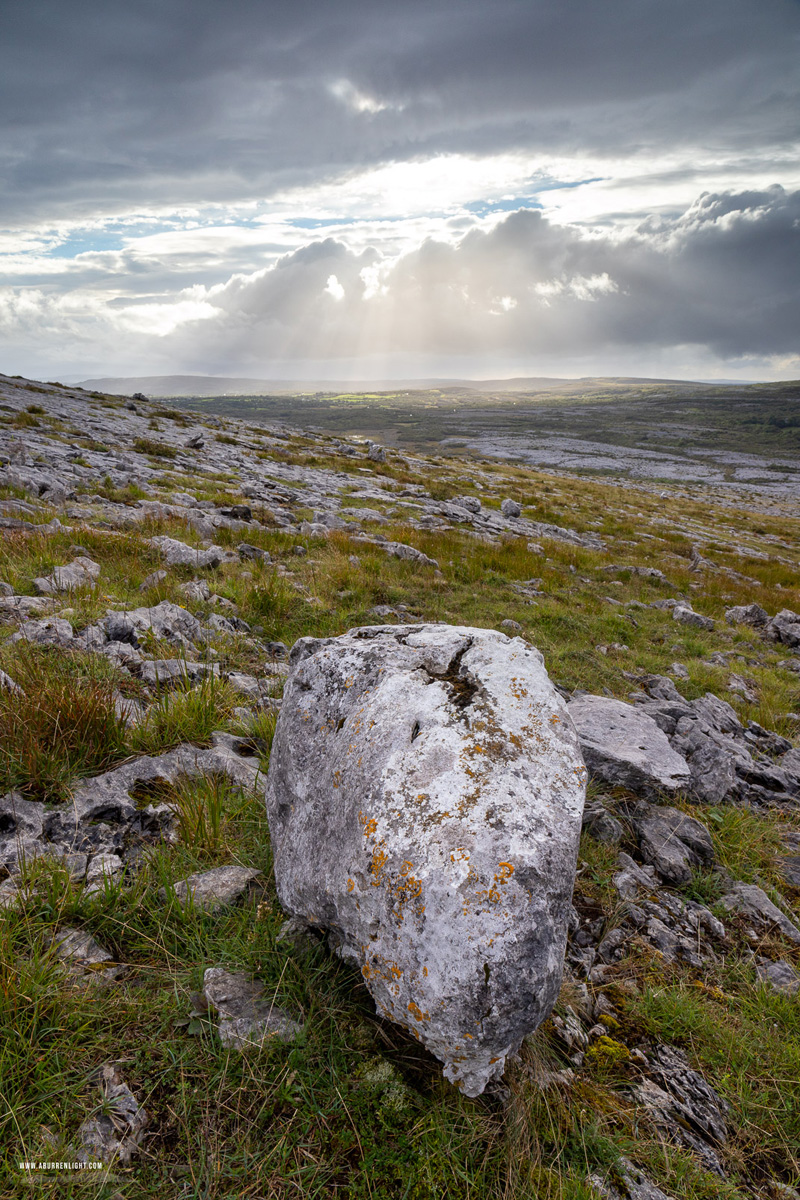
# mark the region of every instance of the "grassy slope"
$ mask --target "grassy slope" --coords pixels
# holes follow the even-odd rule
[[[618,381],[610,380],[572,381],[556,388],[504,391],[501,386],[484,391],[462,386],[413,391],[267,396],[222,396],[193,401],[182,399],[181,405],[251,420],[280,420],[339,433],[359,433],[410,448],[435,450],[444,437],[561,434],[616,445],[679,453],[698,448],[796,457],[800,449],[800,382],[731,386]]]
[[[395,1198],[590,1197],[587,1174],[628,1152],[675,1198],[756,1196],[767,1178],[795,1181],[800,1174],[800,1001],[770,996],[756,983],[743,930],[732,921],[730,954],[716,971],[669,966],[635,943],[605,989],[620,1015],[617,1035],[590,1055],[571,1086],[539,1086],[542,1070],[565,1063],[546,1023],[507,1072],[508,1098],[465,1099],[442,1081],[438,1066],[398,1029],[378,1020],[357,973],[316,944],[278,942],[281,920],[269,874],[270,852],[261,804],[228,788],[196,785],[179,794],[182,840],[156,854],[131,886],[86,899],[57,867],[38,863],[29,869],[36,894],[21,913],[6,912],[0,925],[0,1141],[7,1149],[3,1194],[30,1195],[16,1160],[61,1157],[45,1131],[68,1142],[98,1097],[91,1075],[104,1060],[122,1058],[124,1075],[152,1117],[143,1157],[105,1183],[95,1176],[41,1175],[34,1185],[41,1195],[324,1197]],[[798,520],[709,508],[702,496],[686,501],[510,468],[481,467],[484,505],[513,493],[528,516],[601,532],[609,548],[605,554],[544,541],[545,556],[532,555],[518,539],[492,548],[461,532],[419,534],[400,524],[383,528],[439,560],[441,576],[335,533],[328,541],[306,539],[307,557],[294,556],[295,536],[276,529],[248,534],[284,568],[226,565],[208,576],[213,590],[237,603],[240,615],[287,645],[303,634],[335,634],[370,621],[373,604],[402,604],[419,619],[489,626],[512,617],[541,650],[556,681],[625,697],[633,686],[624,671],[666,671],[678,659],[690,672],[681,689],[690,698],[711,690],[731,699],[741,715],[794,737],[800,700],[799,678],[777,665],[785,654],[719,619],[728,605],[756,600],[770,611],[797,606]],[[219,727],[239,728],[231,715],[235,700],[223,684],[173,696],[134,734],[110,718],[111,682],[135,694],[136,684],[83,657],[27,652],[2,644],[0,664],[38,697],[27,714],[6,699],[0,703],[0,734],[8,750],[3,787],[22,785],[33,795],[64,796],[70,772],[90,772],[138,751],[156,752]],[[625,1096],[637,1073],[626,1046],[644,1035],[679,1044],[731,1104],[727,1184],[703,1172],[691,1155],[663,1143]],[[222,1049],[208,1020],[188,1015],[205,966],[252,970],[284,1005],[303,1013],[306,1033],[295,1046],[276,1045],[245,1057]],[[86,527],[79,541],[103,567],[103,592],[73,595],[65,612],[77,627],[111,605],[142,603],[138,585],[157,563],[141,537],[161,531],[191,541],[184,528],[163,521],[123,537]],[[780,819],[727,808],[699,813],[712,829],[722,861],[800,912],[777,867]],[[158,901],[158,888],[194,869],[230,861],[264,869],[265,891],[243,907],[214,917]],[[92,991],[70,985],[55,960],[48,938],[65,924],[85,926],[130,969],[119,983]],[[21,590],[65,557],[73,533],[6,536],[0,554],[0,575]],[[614,854],[584,837],[577,900],[614,925],[618,903],[609,883]],[[400,482],[423,482],[442,497],[469,490],[475,467],[455,460],[416,467],[391,459],[376,471]],[[709,634],[677,626],[667,612],[623,604],[681,594],[719,622]],[[293,437],[283,454],[291,461],[348,468],[322,441]],[[690,571],[693,541],[716,563],[752,577],[750,584],[710,570]],[[222,663],[253,669],[247,638],[219,642]],[[725,692],[731,669],[752,679],[760,698],[750,705]],[[624,571],[602,572],[609,563],[660,567],[671,584],[655,584]],[[145,598],[184,600],[176,586],[191,573],[177,569]],[[530,604],[513,586],[534,576],[543,594]],[[689,892],[714,902],[714,880],[698,875]],[[164,458],[164,491],[199,484],[173,473]],[[740,655],[727,669],[705,661],[714,650]],[[764,948],[799,964],[797,948],[775,943]],[[204,481],[208,494],[227,495],[225,479]],[[269,747],[270,720],[262,717],[254,730]]]

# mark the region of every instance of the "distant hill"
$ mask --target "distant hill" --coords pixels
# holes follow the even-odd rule
[[[325,393],[395,392],[405,390],[428,390],[461,388],[480,391],[524,392],[537,391],[577,391],[606,390],[610,387],[633,387],[661,385],[678,388],[695,386],[697,381],[628,377],[592,377],[570,378],[544,377],[520,377],[477,380],[441,378],[374,380],[270,380],[241,377],[221,377],[202,375],[166,375],[161,376],[93,378],[82,381],[83,388],[114,394],[127,395],[137,391],[153,397],[193,397]],[[718,387],[729,385],[734,381],[719,381]]]
[[[269,380],[240,377],[220,377],[200,375],[169,375],[162,376],[94,378],[82,381],[81,387],[108,393],[128,395],[138,390],[151,397],[200,397],[230,395],[302,394],[319,392],[341,393],[427,389],[453,385],[470,386],[466,381],[442,379],[344,381],[328,380],[321,381]]]

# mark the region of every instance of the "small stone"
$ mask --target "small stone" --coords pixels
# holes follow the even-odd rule
[[[286,1042],[292,1042],[302,1030],[302,1025],[274,1003],[274,998],[266,998],[263,986],[243,973],[230,973],[221,968],[208,968],[204,975],[203,994],[206,1000],[219,1014],[219,1036],[224,1046],[242,1050],[252,1047],[259,1047],[266,1041],[274,1038]]]
[[[643,860],[654,866],[659,874],[667,883],[678,886],[690,881],[693,868],[703,865],[710,865],[714,860],[713,843],[708,829],[701,822],[674,808],[663,806],[648,806],[643,814],[634,818],[634,826]]]
[[[71,975],[86,979],[91,982],[106,983],[119,976],[123,965],[115,963],[112,955],[86,930],[74,929],[67,929],[53,937],[53,943],[58,947],[57,955],[68,967]]]
[[[258,869],[232,865],[214,868],[206,872],[194,874],[174,884],[174,891],[179,900],[184,901],[190,896],[195,906],[207,911],[212,911],[235,904],[248,890],[252,882],[263,873]],[[160,889],[161,898],[166,898],[165,889]]]
[[[737,623],[748,625],[754,628],[763,628],[769,622],[769,615],[757,602],[747,605],[736,606],[725,611],[725,618],[727,623],[732,625]]]
[[[236,549],[241,561],[260,561],[264,563],[271,563],[271,555],[265,550],[248,543],[242,542],[237,545]]]
[[[785,960],[760,964],[757,968],[758,978],[765,982],[774,992],[792,996],[797,995],[800,990],[800,977],[791,964]]]
[[[432,566],[438,568],[439,563],[414,547],[403,543],[386,541],[382,544],[382,548],[389,554],[400,559],[414,562],[421,565]]]
[[[624,835],[624,830],[621,822],[609,814],[602,805],[597,805],[584,812],[584,825],[591,837],[604,844],[615,845],[620,843]]]
[[[673,619],[682,624],[708,631],[712,630],[716,627],[713,619],[697,613],[689,606],[685,602],[675,606],[672,611]]]
[[[729,893],[722,897],[721,903],[729,911],[741,913],[755,920],[764,927],[777,930],[794,943],[800,945],[800,931],[778,907],[773,903],[762,889],[756,885],[750,885],[738,882],[733,887]]]
[[[148,1114],[137,1102],[134,1095],[125,1083],[114,1064],[105,1064],[100,1071],[100,1089],[106,1111],[97,1116],[84,1121],[77,1132],[84,1149],[76,1157],[83,1162],[99,1160],[108,1165],[115,1161],[127,1164],[136,1152],[140,1141],[149,1120]]]
[[[521,515],[521,506],[515,500],[506,497],[501,504],[501,510],[504,515],[509,518],[519,518]]]
[[[39,645],[52,645],[62,647],[68,647],[74,640],[74,632],[71,624],[65,619],[54,617],[41,620],[31,620],[23,624],[19,630],[10,640],[14,642],[24,640]]]
[[[34,579],[33,586],[37,593],[43,595],[52,595],[71,591],[83,587],[93,587],[100,574],[101,567],[89,558],[79,557],[68,565],[54,568],[50,576]]]
[[[24,697],[25,693],[23,689],[4,671],[0,669],[0,691],[4,691],[20,697]]]
[[[197,549],[170,537],[164,536],[149,538],[148,543],[159,550],[168,566],[177,566],[208,567],[214,568],[219,566],[225,556],[224,551],[218,547],[213,547],[205,550]]]
[[[145,592],[150,589],[156,587],[168,578],[168,572],[162,569],[158,569],[145,577],[139,588],[140,592]]]
[[[520,623],[507,617],[500,622],[500,628],[512,632],[522,632],[523,627]]]

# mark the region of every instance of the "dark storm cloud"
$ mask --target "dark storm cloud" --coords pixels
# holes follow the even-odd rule
[[[170,338],[170,352],[179,360],[217,369],[222,362],[265,362],[272,357],[321,359],[365,353],[530,355],[605,351],[616,348],[657,349],[680,345],[700,347],[722,357],[787,355],[797,350],[797,313],[800,306],[800,194],[773,189],[736,195],[705,195],[678,219],[646,227],[623,239],[593,236],[553,224],[534,210],[513,213],[490,232],[472,231],[456,246],[430,240],[379,272],[380,261],[374,251],[357,255],[331,238],[285,257],[274,267],[249,277],[239,276],[207,295],[218,314],[183,327]]]
[[[400,4],[368,0],[268,0],[28,0],[6,5],[0,23],[2,43],[0,166],[4,177],[5,223],[88,216],[149,206],[233,202],[264,197],[276,189],[383,162],[446,151],[485,153],[510,150],[642,154],[678,144],[718,158],[757,144],[760,154],[783,156],[797,131],[799,7],[793,0],[610,0],[405,0]],[[335,95],[330,88],[345,79],[353,90]]]

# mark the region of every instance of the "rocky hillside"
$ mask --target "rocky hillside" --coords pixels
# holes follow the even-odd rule
[[[0,376],[0,897],[2,1194],[215,1197],[511,1198],[796,1200],[800,1186],[800,598],[797,593],[800,521],[777,500],[763,512],[744,494],[718,505],[702,487],[626,487],[471,459],[412,457],[370,443],[277,425],[251,425],[154,403]],[[292,648],[300,637],[335,637],[354,627],[443,624],[495,629],[537,647],[574,723],[590,774],[561,990],[553,1012],[481,1095],[469,1099],[444,1079],[439,1062],[400,1025],[378,1015],[358,969],[278,905],[264,799],[269,753]]]

